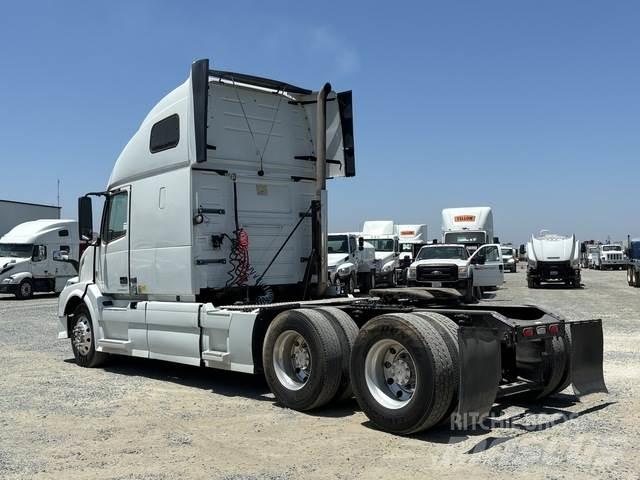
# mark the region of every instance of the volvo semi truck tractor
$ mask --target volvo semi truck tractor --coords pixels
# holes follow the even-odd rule
[[[305,411],[354,396],[372,423],[389,432],[406,435],[433,427],[451,417],[467,425],[486,416],[495,400],[525,393],[540,400],[572,383],[578,396],[605,389],[602,373],[602,329],[600,320],[567,321],[536,306],[464,305],[458,292],[442,288],[407,288],[373,289],[368,297],[328,296],[327,178],[354,177],[355,171],[351,92],[335,93],[328,83],[316,91],[272,79],[211,69],[207,60],[194,62],[188,79],[159,102],[146,117],[117,160],[104,191],[87,194],[79,200],[79,232],[92,239],[92,197],[97,194],[105,199],[99,233],[81,258],[79,276],[69,281],[59,298],[59,339],[69,339],[77,365],[96,368],[111,355],[125,355],[264,376],[279,405]]]
[[[52,219],[42,219],[19,224],[0,238],[0,293],[10,293],[21,299],[31,298],[35,292],[61,292],[68,280],[77,275],[80,244],[78,237],[78,224],[75,220]]]
[[[529,288],[538,288],[543,283],[560,283],[577,288],[581,287],[580,257],[580,243],[576,240],[575,235],[570,236],[558,235],[543,231],[540,235],[531,237],[527,249],[528,254],[527,281]]]

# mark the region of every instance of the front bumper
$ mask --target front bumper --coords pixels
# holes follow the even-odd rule
[[[4,293],[13,294],[17,291],[18,285],[19,284],[0,284],[0,293]]]
[[[466,289],[468,285],[468,279],[459,279],[455,281],[442,281],[438,282],[430,281],[419,281],[415,279],[411,279],[407,280],[407,286],[433,287],[453,288],[458,289]]]
[[[539,262],[536,268],[528,267],[527,274],[528,278],[546,282],[564,281],[580,279],[580,269],[572,267],[568,262],[559,262],[555,263],[549,262]]]

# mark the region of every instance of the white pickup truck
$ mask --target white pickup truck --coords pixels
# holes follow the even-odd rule
[[[481,298],[481,287],[500,285],[504,282],[500,245],[494,244],[481,245],[471,256],[463,245],[455,244],[436,244],[422,247],[409,269],[407,282],[409,286],[445,287],[458,289],[464,296],[467,303],[471,303],[477,299]]]
[[[358,286],[360,293],[367,293],[370,289],[375,287],[376,266],[375,249],[371,244],[365,243],[362,237],[357,238],[355,234],[342,233],[328,235],[328,264],[329,282],[333,285],[342,289],[346,293],[353,293]]]

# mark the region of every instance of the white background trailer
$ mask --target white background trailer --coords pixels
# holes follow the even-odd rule
[[[60,213],[61,207],[41,204],[4,200],[0,200],[0,236],[4,235],[15,226],[28,221],[43,219],[60,219]]]

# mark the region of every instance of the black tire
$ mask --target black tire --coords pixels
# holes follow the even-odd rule
[[[366,273],[358,274],[361,276],[361,280],[359,284],[360,293],[364,294],[368,294],[369,291],[373,288],[375,288],[375,272],[371,271]]]
[[[475,303],[475,297],[473,283],[473,277],[471,277],[468,281],[466,287],[464,291],[464,303],[469,304]]]
[[[339,339],[330,320],[320,313],[310,309],[295,309],[280,313],[270,324],[263,345],[263,367],[266,380],[277,401],[285,407],[303,411],[321,407],[334,398],[340,386],[341,376],[342,352]],[[300,372],[295,372],[290,358],[290,353],[283,349],[282,355],[273,356],[279,337],[284,344],[283,337],[295,335],[302,336],[308,355],[311,368],[309,375],[298,383],[291,379],[288,386],[281,379],[292,378]],[[281,359],[281,368],[275,366],[276,357]],[[285,364],[285,354],[288,360]]]
[[[627,281],[629,286],[634,286],[635,282],[635,276],[632,268],[631,267],[627,267]]]
[[[314,310],[320,313],[331,322],[340,343],[342,361],[341,376],[337,392],[332,400],[339,401],[354,397],[352,392],[351,385],[349,370],[350,360],[350,354],[359,331],[358,327],[351,317],[344,311],[334,307],[321,307]]]
[[[29,299],[33,297],[33,285],[30,279],[25,279],[20,282],[15,293],[16,298],[22,300]]]
[[[382,430],[398,434],[412,434],[429,428],[439,423],[447,412],[452,400],[454,389],[454,375],[453,362],[445,341],[436,328],[428,320],[412,314],[388,314],[375,317],[361,328],[352,351],[350,369],[353,390],[360,407],[372,422]],[[417,382],[410,398],[400,402],[393,397],[391,387],[384,389],[387,384],[382,377],[374,375],[383,366],[373,354],[385,342],[399,345],[404,350],[397,355],[408,355],[403,358],[408,358],[415,370],[413,379]],[[396,353],[391,347],[388,351],[392,354]],[[372,378],[377,379],[375,384],[371,383]]]
[[[354,294],[357,283],[356,279],[356,275],[357,274],[354,273],[350,274],[348,279],[345,283],[345,290],[347,294]]]
[[[634,285],[637,289],[638,288],[640,287],[640,271],[635,271],[634,278]]]
[[[532,278],[527,278],[527,287],[531,289],[535,288],[535,283]]]
[[[474,287],[474,296],[476,300],[476,301],[480,301],[483,297],[482,287]]]
[[[105,353],[96,351],[96,346],[92,319],[89,310],[85,304],[79,304],[70,317],[71,327],[70,329],[72,349],[77,365],[88,368],[93,368],[103,364],[107,357]],[[76,341],[84,340],[84,345],[79,345]]]
[[[553,391],[548,394],[550,395],[561,392],[569,386],[571,382],[571,350],[572,346],[571,339],[571,333],[568,322],[565,322],[565,336],[561,338],[562,343],[564,348],[565,356],[565,365],[563,374],[560,381]]]
[[[431,323],[438,331],[444,340],[449,351],[453,364],[453,372],[454,390],[451,403],[440,423],[445,423],[449,420],[451,415],[456,409],[458,405],[459,385],[460,381],[459,374],[459,355],[458,332],[458,325],[451,319],[441,314],[430,312],[415,312],[415,314]]]

